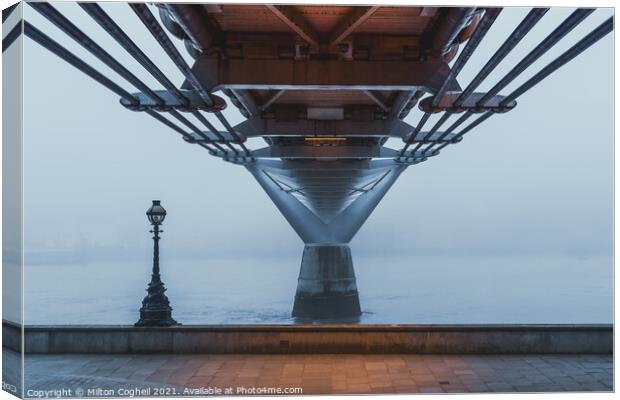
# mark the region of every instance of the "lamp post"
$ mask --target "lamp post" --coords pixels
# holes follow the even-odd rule
[[[143,300],[140,310],[140,319],[134,326],[166,326],[179,325],[171,316],[172,309],[169,304],[168,297],[164,294],[166,290],[160,276],[159,261],[159,233],[164,232],[159,229],[160,224],[164,221],[166,215],[166,211],[161,205],[159,200],[153,200],[153,204],[146,212],[147,217],[154,229],[149,232],[153,233],[154,248],[153,259],[153,266],[151,280],[147,289],[148,293]]]

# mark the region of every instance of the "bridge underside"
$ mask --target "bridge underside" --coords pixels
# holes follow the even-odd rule
[[[501,85],[486,93],[474,93],[480,82],[543,16],[548,9],[533,9],[468,87],[463,90],[455,78],[502,10],[497,8],[474,8],[242,5],[166,5],[160,7],[160,15],[170,31],[182,40],[196,59],[192,69],[194,79],[209,92],[222,91],[247,119],[234,128],[243,137],[262,137],[268,146],[255,150],[247,157],[232,157],[232,161],[243,165],[249,170],[305,244],[292,316],[306,319],[355,318],[361,313],[350,248],[348,244],[404,169],[436,155],[447,145],[459,142],[469,126],[457,134],[453,129],[472,115],[484,113],[473,125],[495,113],[508,111],[516,105],[516,95],[505,97],[498,94]],[[415,128],[402,121],[417,103],[425,115]],[[423,130],[424,124],[433,113],[443,113],[442,118],[428,131]],[[578,9],[564,29],[578,23],[590,12]],[[461,119],[442,132],[439,127],[452,115],[460,113]],[[385,145],[391,137],[405,142],[401,149],[393,149]],[[191,90],[194,85],[188,77],[182,88]]]
[[[404,169],[432,155],[416,152],[405,154],[384,145],[390,137],[408,141],[415,128],[402,121],[424,93],[457,92],[461,89],[456,80],[445,80],[450,72],[449,64],[461,42],[467,41],[483,12],[474,8],[370,7],[226,5],[219,8],[197,5],[166,5],[160,11],[171,32],[177,32],[190,48],[220,50],[198,54],[192,71],[203,86],[211,92],[222,91],[247,119],[234,129],[245,137],[262,137],[268,146],[253,151],[250,157],[233,159],[252,174],[305,244],[292,315],[301,319],[356,319],[361,312],[350,248],[348,244]],[[436,144],[453,142],[454,133],[436,136]],[[189,79],[182,88],[192,89]]]

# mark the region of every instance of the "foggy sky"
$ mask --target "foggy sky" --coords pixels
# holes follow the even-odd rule
[[[160,199],[167,211],[162,244],[169,257],[191,254],[202,257],[248,255],[301,254],[302,242],[246,169],[210,156],[203,148],[185,143],[179,135],[145,114],[128,111],[119,104],[118,97],[26,37],[24,47],[24,181],[25,247],[31,249],[100,245],[113,251],[147,251],[150,246],[145,212],[152,199]],[[404,172],[351,243],[355,256],[380,255],[388,251],[413,257],[420,253],[445,254],[533,254],[550,253],[584,255],[612,253],[613,38],[610,34],[523,96],[514,111],[491,118],[465,136],[460,144],[446,147],[441,154]],[[181,85],[182,76],[127,5],[119,3],[101,5],[176,84]],[[457,80],[464,87],[527,13],[528,8],[508,8],[503,11]],[[161,87],[76,4],[51,3],[153,88]],[[487,90],[573,10],[568,8],[552,8],[477,91]],[[508,94],[613,13],[599,9],[501,93]],[[137,91],[28,6],[24,7],[26,19],[133,93]],[[234,125],[243,119],[232,104],[225,113]],[[422,113],[416,107],[405,121],[416,126]],[[403,143],[392,138],[390,145],[398,149]],[[260,140],[249,143],[254,148],[263,146]],[[430,128],[437,118],[433,116],[426,126]],[[174,41],[185,56],[180,41]]]

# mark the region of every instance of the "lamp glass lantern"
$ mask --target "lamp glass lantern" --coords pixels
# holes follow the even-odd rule
[[[161,200],[153,200],[153,203],[146,213],[148,219],[152,225],[157,225],[161,224],[164,220],[166,215],[166,211],[161,204]]]

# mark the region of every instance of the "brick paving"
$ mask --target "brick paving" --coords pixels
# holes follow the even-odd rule
[[[527,392],[594,391],[608,392],[613,390],[613,363],[611,355],[340,355],[27,355],[25,381],[27,389],[47,390],[58,388],[82,389],[97,388],[140,388],[169,387],[176,395],[191,394],[185,389],[232,388],[234,393],[241,387],[252,390],[263,388],[302,388],[304,394],[458,393],[467,392]],[[6,355],[4,361],[11,362],[6,357],[19,357],[14,353]]]

